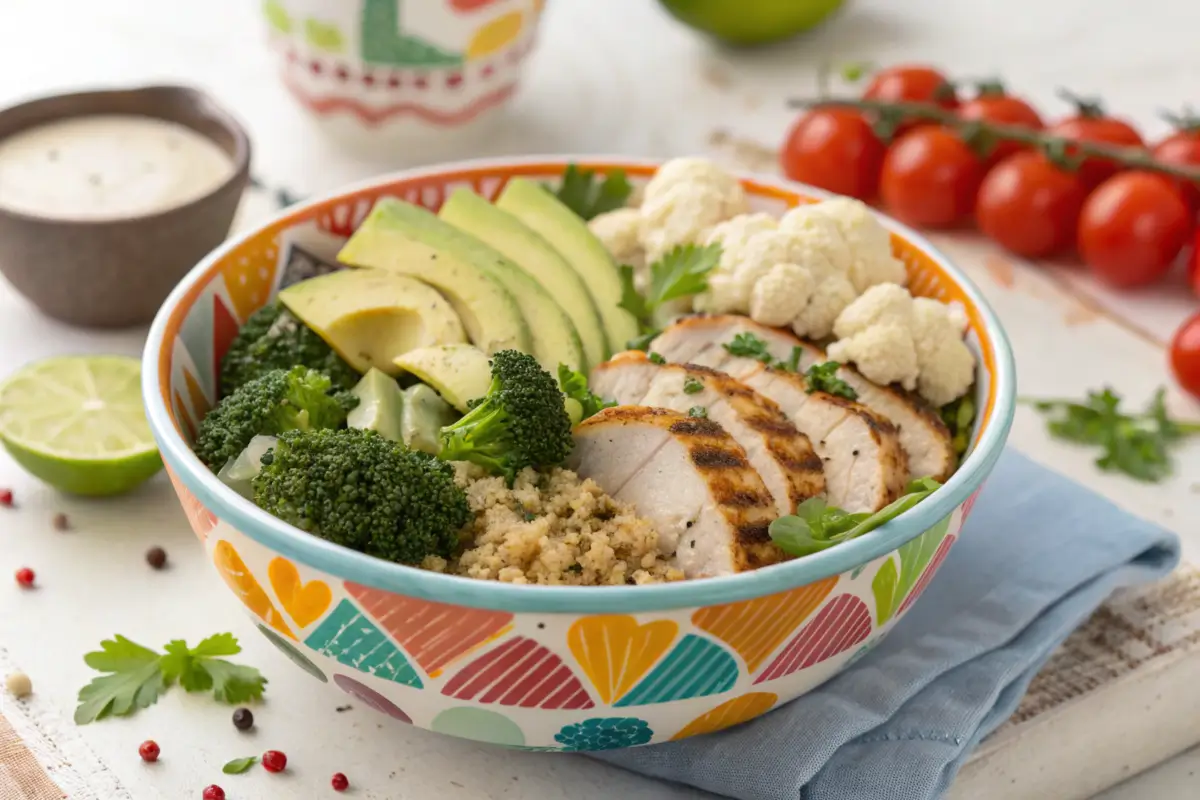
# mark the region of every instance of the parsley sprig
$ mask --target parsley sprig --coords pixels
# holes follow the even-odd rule
[[[184,640],[173,640],[166,645],[162,654],[134,642],[121,635],[101,642],[101,649],[86,654],[83,659],[88,666],[104,674],[95,678],[79,691],[74,721],[81,726],[109,716],[125,716],[155,704],[160,695],[176,682],[188,692],[211,691],[217,700],[231,705],[261,699],[267,680],[256,669],[232,663],[221,657],[241,653],[240,645],[231,633],[222,633],[206,638],[190,649]]]
[[[792,372],[798,372],[800,358],[803,352],[803,348],[796,346],[792,348],[788,360],[776,359],[769,350],[767,342],[757,335],[747,332],[743,332],[735,335],[730,342],[723,344],[724,349],[732,355],[757,360],[771,368]]]
[[[656,312],[670,301],[698,294],[708,289],[707,276],[717,265],[721,256],[721,246],[717,244],[702,246],[688,244],[674,247],[649,266],[649,281],[645,295],[638,291],[634,282],[634,269],[626,264],[620,267],[622,295],[619,305],[637,319],[641,335],[627,344],[630,349],[644,349],[657,334]]]
[[[934,479],[926,477],[911,482],[901,497],[876,512],[850,513],[829,504],[822,498],[811,498],[800,504],[794,514],[778,518],[770,524],[769,533],[773,542],[788,554],[799,557],[809,555],[853,539],[878,527],[916,506],[942,485]]]
[[[558,368],[558,379],[560,387],[565,396],[567,409],[573,425],[589,418],[605,408],[616,406],[617,402],[603,399],[590,390],[586,375],[561,363]]]
[[[838,361],[828,361],[818,364],[814,364],[804,373],[808,385],[807,392],[820,391],[854,401],[858,396],[857,392],[846,382],[836,375],[841,365]]]
[[[569,164],[564,172],[561,183],[557,189],[546,186],[558,199],[584,220],[588,221],[601,214],[624,207],[633,190],[623,170],[615,169],[608,172],[602,180],[598,179],[594,170],[580,168],[574,164]]]
[[[1165,407],[1165,389],[1159,387],[1143,414],[1128,414],[1119,409],[1123,399],[1108,386],[1098,391],[1089,391],[1084,402],[1049,399],[1021,399],[1047,416],[1047,429],[1053,437],[1080,444],[1100,447],[1101,451],[1095,462],[1101,470],[1122,473],[1140,481],[1157,482],[1169,476],[1173,470],[1169,447],[1181,440],[1200,433],[1200,422],[1180,422],[1171,419]]]

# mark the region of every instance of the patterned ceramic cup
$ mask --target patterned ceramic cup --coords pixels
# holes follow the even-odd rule
[[[166,301],[150,331],[142,369],[147,413],[181,502],[215,566],[269,639],[306,672],[402,722],[449,734],[517,748],[570,751],[626,747],[687,737],[746,721],[817,686],[877,644],[920,595],[953,545],[982,483],[998,459],[1012,420],[1015,380],[1011,352],[998,322],[976,288],[916,234],[890,221],[895,253],[907,264],[914,293],[962,303],[969,319],[968,342],[979,357],[976,400],[979,412],[970,452],[958,472],[927,501],[871,533],[818,554],[735,576],[643,587],[539,587],[470,580],[380,561],[302,533],[265,513],[219,482],[188,448],[197,422],[214,401],[219,362],[242,321],[306,268],[304,254],[331,257],[381,196],[398,196],[436,210],[450,190],[465,185],[492,199],[514,175],[552,180],[563,172],[567,158],[468,163],[389,176],[310,202],[225,245],[194,269]],[[818,191],[757,177],[742,178],[755,209],[775,213],[822,195]],[[622,167],[640,185],[655,171],[654,163],[572,159],[601,172]]]
[[[272,48],[278,54],[283,80],[290,91],[333,135],[365,153],[430,157],[456,147],[467,147],[497,116],[496,112],[513,94],[525,58],[532,46],[544,0],[264,0],[263,7]]]

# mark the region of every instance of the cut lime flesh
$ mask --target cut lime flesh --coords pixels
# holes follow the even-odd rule
[[[140,363],[136,359],[119,356],[69,356],[46,359],[23,367],[0,385],[0,437],[11,456],[34,476],[65,492],[87,495],[109,495],[128,491],[156,473],[163,466],[145,416],[140,391]]]

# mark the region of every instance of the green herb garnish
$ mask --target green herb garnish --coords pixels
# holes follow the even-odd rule
[[[573,414],[571,420],[573,425],[594,415],[605,408],[613,407],[618,404],[614,401],[605,400],[590,390],[586,376],[581,372],[573,370],[565,364],[560,364],[558,368],[558,381],[561,389],[568,400],[572,400],[578,403],[581,410],[581,415],[579,419],[575,419]]]
[[[220,657],[235,655],[242,651],[233,634],[225,633],[208,637],[190,649],[183,640],[173,640],[165,646],[164,655],[117,635],[111,640],[101,641],[101,650],[88,653],[83,657],[86,664],[105,675],[97,677],[79,691],[74,721],[81,726],[108,716],[125,716],[154,704],[162,693],[177,681],[188,692],[211,691],[218,701],[234,704],[260,699],[267,681],[256,669],[235,664]]]
[[[882,525],[914,507],[942,485],[935,479],[927,477],[910,482],[901,497],[876,512],[849,513],[827,503],[823,498],[810,498],[799,505],[795,514],[778,518],[770,524],[769,533],[774,543],[790,555],[799,557],[812,554],[855,538]]]
[[[666,359],[660,354],[652,351],[648,353],[648,360],[655,364],[662,365],[666,363]]]
[[[258,757],[254,756],[234,759],[226,763],[222,768],[222,773],[232,775],[245,773],[247,771],[258,762]]]
[[[580,168],[574,164],[569,164],[563,174],[561,184],[557,190],[547,187],[557,198],[585,221],[589,221],[598,215],[624,207],[633,190],[623,170],[614,168],[600,181],[594,170]]]
[[[1169,450],[1171,445],[1187,437],[1200,434],[1200,422],[1177,422],[1170,418],[1165,407],[1165,389],[1159,387],[1143,414],[1126,414],[1119,409],[1122,398],[1106,386],[1100,391],[1089,391],[1084,402],[1046,399],[1021,399],[1047,416],[1047,429],[1053,437],[1076,443],[1100,447],[1102,451],[1095,463],[1101,470],[1121,473],[1145,482],[1157,482],[1171,475],[1172,465]]]
[[[704,387],[703,383],[699,380],[691,376],[687,376],[684,381],[683,386],[683,390],[685,394],[695,394],[703,391]]]
[[[813,365],[804,373],[808,384],[807,392],[821,391],[850,400],[856,400],[858,396],[856,391],[845,381],[837,377],[837,372],[841,364],[835,361],[829,361]]]
[[[698,418],[706,418],[709,416],[706,408],[702,406],[694,406],[689,409],[688,414],[689,417]]]
[[[707,276],[718,264],[721,254],[720,244],[702,246],[690,245],[675,246],[649,267],[649,284],[644,295],[634,285],[634,269],[627,265],[620,266],[620,277],[622,285],[622,295],[619,306],[632,314],[637,319],[641,334],[649,334],[656,329],[655,314],[665,304],[674,300],[698,294],[708,289]]]
[[[803,348],[798,346],[793,347],[787,360],[776,359],[770,352],[766,341],[752,333],[743,332],[735,335],[733,340],[723,345],[724,349],[732,355],[756,360],[771,368],[784,371],[797,372]]]

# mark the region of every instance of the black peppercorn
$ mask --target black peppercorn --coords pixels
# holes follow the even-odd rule
[[[253,727],[254,723],[254,718],[252,712],[247,708],[243,707],[239,707],[232,713],[232,720],[233,724],[239,731],[246,731]]]
[[[166,564],[167,559],[167,555],[164,549],[156,546],[149,549],[146,553],[145,557],[148,564],[153,568],[157,570],[163,569]]]

